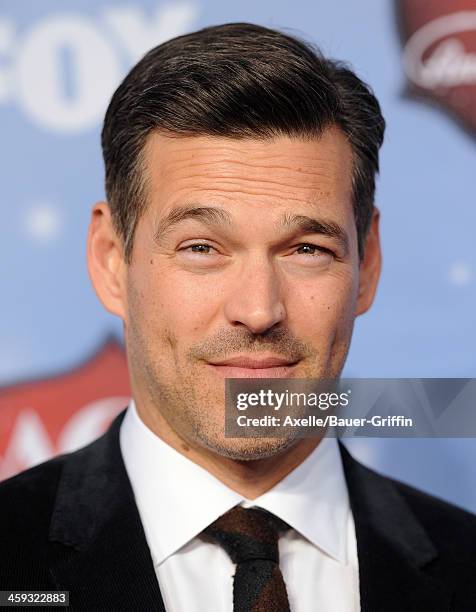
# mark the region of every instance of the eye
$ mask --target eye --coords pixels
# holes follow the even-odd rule
[[[333,252],[326,248],[311,244],[305,243],[306,244],[298,245],[297,252],[301,251],[303,255],[304,254],[313,257],[321,257],[327,255],[334,256]],[[306,250],[303,253],[302,250]]]
[[[229,260],[219,244],[215,246],[206,242],[193,242],[177,248],[177,263],[182,265],[189,270],[200,272],[208,270],[217,270],[222,268]]]
[[[190,245],[183,250],[186,250],[191,249],[191,252],[202,254],[209,254],[212,248],[211,245],[201,243],[199,244],[194,244]]]

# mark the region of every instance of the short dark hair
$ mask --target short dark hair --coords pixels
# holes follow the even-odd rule
[[[358,238],[359,256],[363,258],[365,237],[370,226],[374,205],[375,177],[379,169],[378,151],[383,141],[385,125],[378,101],[370,89],[346,64],[325,58],[316,47],[284,33],[249,23],[232,23],[207,28],[172,39],[152,49],[134,66],[115,92],[106,113],[102,134],[102,141],[106,178],[106,191],[115,230],[122,239],[126,261],[131,262],[134,232],[138,221],[147,204],[142,155],[147,136],[154,131],[186,136],[203,135],[222,137],[266,139],[281,135],[306,138],[319,137],[325,128],[335,125],[345,134],[353,150],[353,205]]]

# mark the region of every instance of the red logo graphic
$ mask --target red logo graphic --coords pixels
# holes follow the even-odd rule
[[[130,397],[130,389],[125,351],[116,340],[108,340],[102,348],[85,363],[72,371],[45,379],[25,382],[0,389],[0,481],[31,466],[46,460],[57,454],[71,451],[85,445],[102,434],[115,416],[128,405]]]
[[[400,0],[405,45],[403,55],[404,68],[410,84],[411,92],[421,97],[433,100],[456,115],[467,127],[476,132],[476,0],[430,0]]]

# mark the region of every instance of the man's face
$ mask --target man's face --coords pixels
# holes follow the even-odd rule
[[[131,264],[124,267],[124,288],[120,315],[124,319],[126,340],[133,395],[143,409],[156,412],[184,442],[233,458],[246,459],[270,456],[292,443],[285,439],[233,439],[224,437],[224,378],[254,376],[299,378],[338,377],[342,369],[351,339],[354,318],[359,311],[359,265],[356,230],[351,198],[352,150],[341,131],[331,127],[319,139],[307,140],[283,137],[263,141],[202,137],[168,137],[157,134],[150,135],[144,153],[149,206],[136,227]],[[236,364],[222,365],[236,357]]]

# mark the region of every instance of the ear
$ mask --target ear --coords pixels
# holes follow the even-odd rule
[[[373,302],[379,280],[381,268],[381,255],[379,231],[379,224],[380,214],[379,210],[375,207],[370,226],[365,242],[365,246],[364,257],[360,264],[359,271],[359,289],[356,310],[356,316],[363,314],[369,309]]]
[[[92,210],[87,242],[87,258],[89,275],[97,295],[104,306],[108,311],[124,319],[126,308],[125,298],[126,294],[125,290],[126,264],[124,260],[122,244],[113,227],[110,209],[107,202],[98,202]]]

